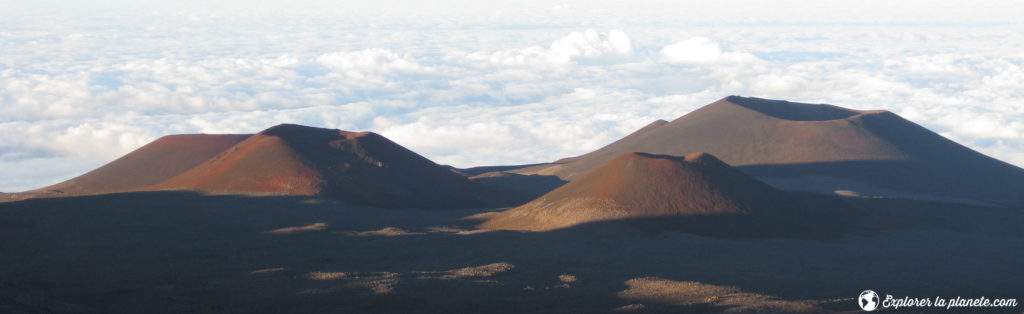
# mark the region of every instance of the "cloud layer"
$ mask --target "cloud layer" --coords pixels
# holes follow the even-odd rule
[[[502,12],[470,6],[463,11],[353,11],[342,5],[314,11],[305,6],[232,10],[200,7],[158,11],[128,4],[119,12],[61,11],[42,5],[0,14],[0,135],[0,192],[26,190],[61,181],[108,162],[160,136],[173,133],[251,133],[282,122],[355,130],[374,130],[440,163],[467,166],[543,162],[590,151],[654,120],[674,118],[730,94],[826,103],[861,109],[888,109],[977,150],[1018,165],[1024,165],[1024,27],[1003,14],[1010,4],[993,1],[978,9],[988,17],[940,18],[954,8],[931,7],[915,21],[899,21],[896,16],[859,7],[831,23],[818,19],[832,10],[755,17],[747,2],[725,2],[719,12],[696,6],[656,6],[654,1],[631,6],[572,1],[556,5],[528,2]]]

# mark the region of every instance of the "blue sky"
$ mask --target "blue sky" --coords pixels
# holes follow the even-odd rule
[[[888,109],[974,149],[1015,164],[1024,166],[1024,25],[1017,21],[1024,7],[1011,1],[952,2],[922,1],[646,1],[628,4],[594,1],[439,2],[367,1],[38,1],[0,1],[0,133],[0,192],[26,190],[68,179],[116,158],[160,136],[175,133],[251,133],[284,122],[378,132],[438,162],[460,166],[545,162],[590,151],[654,120],[674,118],[730,94],[833,104],[859,109]]]

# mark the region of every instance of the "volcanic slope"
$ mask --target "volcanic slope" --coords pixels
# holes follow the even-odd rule
[[[286,124],[264,130],[190,170],[153,187],[154,190],[186,189],[219,192],[297,195],[314,195],[379,207],[436,209],[482,207],[490,205],[495,197],[492,192],[471,182],[467,179],[377,134],[370,132],[351,132]]]
[[[26,194],[57,195],[83,195],[138,191],[171,178],[184,172],[207,160],[228,148],[248,138],[251,135],[233,134],[184,134],[164,136],[134,151],[101,167],[75,178],[50,186],[27,192]]]
[[[655,154],[680,155],[695,151],[709,152],[726,162],[779,187],[814,190],[860,189],[865,186],[906,195],[964,200],[1011,206],[1024,205],[1024,170],[969,149],[888,111],[857,111],[830,105],[819,105],[733,96],[729,96],[685,115],[669,123],[640,132],[585,155],[564,159],[549,165],[524,168],[511,171],[516,173],[555,175],[565,180],[572,180],[589,170],[620,155],[631,152],[645,152]]]
[[[681,157],[628,152],[590,171],[569,183],[529,203],[495,215],[482,224],[481,228],[543,231],[602,221],[625,221],[642,222],[645,229],[654,224],[671,229],[714,235],[738,237],[803,234],[829,234],[841,230],[839,222],[829,214],[838,208],[835,202],[825,201],[816,203],[799,195],[780,191],[745,174],[707,153],[694,153]]]

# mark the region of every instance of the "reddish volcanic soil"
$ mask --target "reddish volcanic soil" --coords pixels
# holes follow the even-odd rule
[[[659,119],[641,128],[626,136],[606,146],[607,147],[614,147],[620,145],[624,143],[629,143],[642,136],[662,126],[669,124],[669,122],[664,120]],[[573,162],[586,157],[590,154],[581,156],[565,158],[559,160],[555,162],[556,164]]]
[[[828,105],[815,105],[737,97],[732,96],[703,107],[666,124],[653,123],[622,139],[595,151],[581,156],[560,160],[561,165],[547,171],[569,180],[617,156],[631,152],[645,152],[659,154],[681,155],[695,151],[704,151],[714,154],[733,166],[834,161],[867,160],[898,160],[907,158],[905,153],[864,128],[860,120],[870,116],[888,114],[882,111],[856,111]]]
[[[909,193],[971,200],[1004,205],[1024,204],[1024,170],[984,155],[956,143],[887,111],[857,111],[829,105],[818,105],[730,96],[694,111],[667,124],[655,123],[603,148],[581,156],[560,160],[552,164],[518,169],[511,173],[553,175],[565,180],[574,180],[587,171],[625,153],[642,152],[657,154],[680,155],[696,151],[708,152],[748,173],[761,177],[828,177]]]
[[[189,189],[213,191],[256,192],[284,194],[312,195],[318,192],[317,186],[322,180],[316,171],[307,167],[297,153],[291,149],[283,138],[268,135],[264,132],[253,136],[190,170],[153,187],[152,189]]]
[[[137,191],[166,180],[196,166],[228,148],[248,138],[251,135],[225,134],[187,134],[164,136],[116,160],[83,175],[61,183],[29,192],[36,193],[66,195],[82,195]]]
[[[772,227],[767,225],[778,223],[780,228],[794,228],[796,224],[832,223],[815,217],[823,215],[817,207],[832,206],[829,202],[806,203],[757,180],[731,167],[710,154],[694,153],[681,157],[640,153],[628,153],[611,160],[565,185],[527,204],[495,215],[482,225],[483,228],[543,231],[599,221],[667,217],[691,217],[677,222],[682,229],[691,229],[692,224],[706,224],[699,230],[689,230],[701,233],[709,232],[727,236],[737,231],[745,236],[757,236],[763,232],[752,230],[733,230],[737,228],[748,229],[747,220],[757,220],[757,228]],[[670,221],[665,227],[675,229]],[[799,218],[787,223],[788,218]]]
[[[185,189],[209,191],[299,195],[315,195],[381,207],[438,209],[446,208],[485,207],[497,197],[488,190],[476,185],[465,178],[377,134],[370,132],[351,132],[286,124],[273,127],[257,134],[190,170],[155,186],[152,190]]]

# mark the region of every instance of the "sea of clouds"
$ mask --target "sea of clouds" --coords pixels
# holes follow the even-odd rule
[[[589,1],[491,3],[453,0],[414,5],[400,1],[186,1],[146,3],[110,0],[81,2],[44,0],[0,4],[0,135],[0,192],[28,190],[65,180],[110,161],[161,136],[176,133],[254,133],[280,122],[377,132],[437,162],[461,167],[545,162],[593,150],[657,119],[670,120],[730,94],[831,104],[858,109],[888,109],[978,151],[1024,167],[1024,25],[1016,20],[1023,6],[1001,1],[963,3],[831,1],[725,1],[605,3]]]

